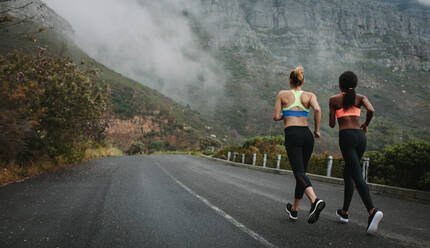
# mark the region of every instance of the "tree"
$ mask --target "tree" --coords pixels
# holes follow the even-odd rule
[[[38,152],[42,152],[52,157],[70,154],[72,150],[80,147],[80,145],[90,140],[101,141],[104,137],[104,132],[106,128],[104,117],[107,107],[106,101],[107,97],[106,90],[101,88],[94,83],[95,72],[91,71],[82,71],[69,59],[57,58],[43,55],[43,50],[37,55],[26,55],[19,52],[12,52],[0,58],[0,86],[1,90],[0,107],[1,111],[0,120],[0,129],[3,133],[0,137],[0,143],[5,147],[11,147],[7,152],[0,151],[2,157],[12,162],[22,154]]]

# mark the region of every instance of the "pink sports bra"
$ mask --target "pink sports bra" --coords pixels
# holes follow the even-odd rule
[[[360,115],[360,108],[359,108],[355,106],[352,106],[346,109],[342,108],[336,110],[336,116],[338,119],[347,116],[355,116],[359,117]]]

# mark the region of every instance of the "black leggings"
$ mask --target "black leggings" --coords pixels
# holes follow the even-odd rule
[[[343,210],[348,211],[350,203],[352,199],[354,189],[353,182],[354,182],[359,192],[361,199],[369,212],[374,206],[370,197],[368,186],[364,180],[362,175],[361,170],[360,162],[365,150],[366,146],[366,137],[361,129],[346,129],[339,132],[339,143],[342,154],[345,162],[344,177],[344,199]]]
[[[295,195],[295,199],[302,199],[304,192],[306,188],[312,186],[310,181],[306,174],[306,169],[310,158],[313,151],[314,144],[314,140],[313,135],[307,126],[292,126],[285,128],[285,145],[289,160],[296,180]]]

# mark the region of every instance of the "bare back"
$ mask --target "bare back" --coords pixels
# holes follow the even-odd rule
[[[316,138],[320,138],[320,129],[321,113],[321,109],[318,103],[316,95],[310,92],[303,91],[300,96],[300,101],[296,101],[293,91],[289,90],[282,90],[277,94],[276,101],[274,110],[273,121],[279,121],[284,120],[284,127],[295,126],[308,126],[307,117],[289,116],[283,116],[282,112],[281,112],[283,108],[288,108],[292,105],[294,106],[288,110],[297,111],[302,111],[309,110],[310,107],[312,107],[314,112],[314,134]],[[294,92],[300,91],[302,87],[298,87]],[[300,105],[306,109],[299,107],[294,107]]]
[[[301,117],[289,116],[283,118],[285,127],[292,126],[308,126],[306,117]],[[293,94],[291,90],[284,90],[279,92],[281,103],[282,108],[285,108],[293,104],[295,100],[295,96]],[[309,92],[303,91],[303,92],[300,97],[300,101],[303,106],[308,109],[311,107],[311,101],[314,95],[314,94]],[[295,110],[299,111],[303,110],[302,108],[298,107],[294,107],[290,110]]]
[[[361,129],[360,120],[360,116],[345,116],[338,119],[339,130],[350,129]],[[332,96],[329,103],[330,109],[330,126],[334,127],[335,123],[336,115],[336,111],[342,108],[343,100],[343,94],[337,94],[339,95]],[[356,94],[354,106],[360,109],[363,105],[367,111],[371,111],[373,114],[373,107],[365,96],[358,94]]]

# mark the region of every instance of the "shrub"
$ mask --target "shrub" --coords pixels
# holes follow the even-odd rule
[[[129,148],[126,152],[129,155],[144,154],[145,150],[145,145],[143,143],[139,142],[135,142],[131,144]]]
[[[410,141],[410,142],[398,144],[385,148],[383,152],[384,156],[384,165],[389,168],[394,170],[394,176],[392,179],[398,186],[430,190],[427,177],[430,172],[430,143],[422,141]]]
[[[69,59],[63,59],[42,55],[25,55],[19,52],[12,52],[0,57],[0,146],[10,148],[0,151],[0,157],[7,161],[14,161],[18,158],[29,159],[38,153],[47,154],[52,158],[62,157],[70,163],[82,158],[85,150],[84,144],[89,140],[102,141],[106,125],[104,117],[107,106],[106,100],[107,96],[106,90],[98,87],[94,82],[95,71],[82,71]]]
[[[166,150],[167,146],[167,142],[165,141],[154,141],[149,144],[149,149],[155,151],[162,151]]]
[[[430,143],[423,141],[411,141],[407,142],[388,146],[381,152],[375,151],[366,152],[364,157],[370,157],[370,164],[368,176],[370,182],[382,184],[430,191]],[[234,162],[241,162],[241,154],[246,154],[245,163],[252,164],[252,157],[254,153],[257,154],[257,166],[261,166],[263,162],[263,154],[267,154],[267,167],[275,167],[278,153],[282,155],[280,169],[292,169],[287,156],[282,146],[278,143],[279,139],[271,137],[254,137],[247,140],[242,147],[237,146],[225,147],[216,153],[215,157],[226,159],[228,151],[232,152],[232,160],[234,152],[238,153]],[[313,154],[308,165],[307,172],[315,174],[326,175],[328,158],[328,154]],[[333,160],[331,176],[334,177],[342,178],[345,165],[342,157],[335,157]]]
[[[217,139],[213,137],[209,136],[201,139],[200,140],[200,150],[206,152],[206,153],[210,153],[213,152],[221,147],[221,142]]]

